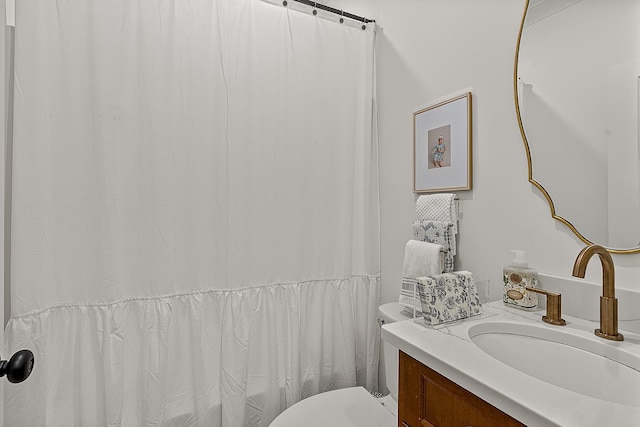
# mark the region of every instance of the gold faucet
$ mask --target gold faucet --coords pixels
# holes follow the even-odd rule
[[[595,334],[600,337],[611,340],[622,341],[624,338],[622,334],[618,333],[618,302],[615,296],[615,283],[614,264],[611,256],[608,251],[599,245],[591,244],[583,249],[579,254],[574,264],[572,276],[584,278],[587,264],[593,255],[598,254],[601,261],[603,273],[603,293],[600,299],[600,329],[595,329]]]

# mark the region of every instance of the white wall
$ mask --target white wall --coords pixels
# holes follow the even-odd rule
[[[473,190],[459,193],[461,213],[457,268],[471,270],[478,280],[490,279],[493,297],[501,296],[502,267],[512,259],[509,249],[516,248],[527,251],[531,266],[550,274],[570,276],[575,258],[584,244],[563,225],[552,219],[545,198],[527,180],[527,163],[523,144],[516,121],[513,88],[513,63],[517,37],[525,0],[333,0],[328,2],[330,6],[375,19],[382,27],[378,34],[378,104],[381,194],[382,288],[381,303],[396,300],[399,292],[404,245],[410,237],[410,225],[415,216],[415,196],[412,190],[412,113],[419,108],[469,89],[473,92]],[[640,255],[614,255],[618,286],[639,290]],[[601,273],[599,262],[594,258],[587,270],[587,278],[600,281]]]

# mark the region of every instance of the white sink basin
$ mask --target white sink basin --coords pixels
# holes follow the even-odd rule
[[[527,324],[489,321],[476,324],[470,327],[468,332],[471,339],[480,349],[494,358],[515,369],[545,382],[574,392],[611,402],[640,408],[640,357],[625,350],[623,343],[607,341],[596,337],[582,336],[563,329],[563,327],[548,327]]]

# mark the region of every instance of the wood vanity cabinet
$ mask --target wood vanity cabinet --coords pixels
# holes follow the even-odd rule
[[[526,426],[513,418],[426,366],[404,353],[400,350],[399,371],[398,427],[499,427]]]

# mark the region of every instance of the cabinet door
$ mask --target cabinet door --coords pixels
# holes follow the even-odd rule
[[[468,426],[479,427],[518,427],[524,425],[448,379],[400,351],[399,400],[399,427],[464,427]]]

